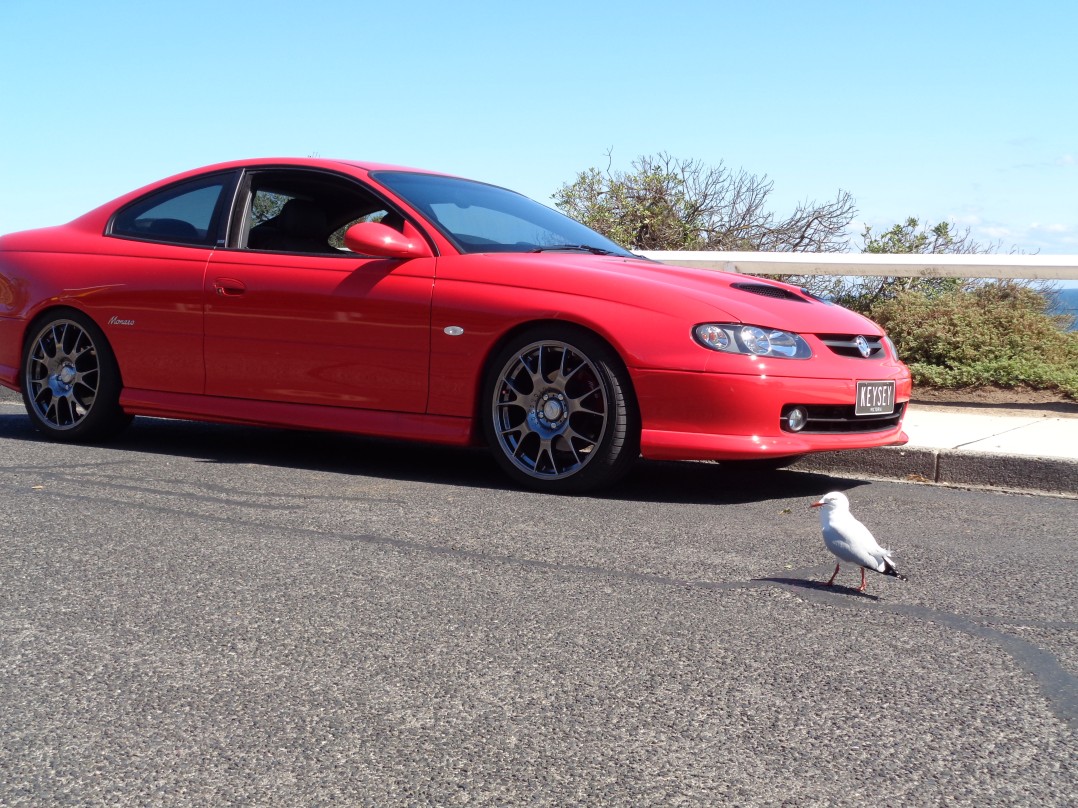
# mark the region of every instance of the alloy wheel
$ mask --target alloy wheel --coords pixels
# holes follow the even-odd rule
[[[101,379],[101,368],[97,349],[91,336],[81,325],[72,320],[62,319],[49,323],[35,338],[27,354],[25,377],[28,402],[44,425],[53,430],[66,431],[79,426],[91,411],[97,398]]]
[[[524,474],[537,479],[560,479],[577,473],[591,460],[606,431],[609,418],[609,401],[599,371],[589,358],[569,344],[558,341],[542,341],[528,345],[514,355],[502,369],[495,389],[492,412],[497,440],[506,457]]]

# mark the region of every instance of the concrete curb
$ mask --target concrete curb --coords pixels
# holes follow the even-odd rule
[[[1078,498],[1078,460],[914,447],[885,447],[876,449],[843,451],[808,455],[790,467],[797,470],[862,475],[944,485],[982,487],[1013,491],[1059,495]]]

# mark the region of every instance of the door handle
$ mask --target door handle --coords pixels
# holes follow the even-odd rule
[[[214,279],[214,287],[218,296],[238,296],[244,294],[246,290],[246,286],[240,281],[235,279],[222,277]]]

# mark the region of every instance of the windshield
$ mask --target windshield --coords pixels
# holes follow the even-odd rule
[[[499,187],[457,178],[397,171],[379,171],[371,176],[407,201],[441,231],[462,253],[556,251],[577,251],[624,256],[633,256],[617,244],[572,219],[525,196]]]

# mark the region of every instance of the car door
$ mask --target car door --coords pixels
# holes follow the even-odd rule
[[[426,409],[430,344],[430,313],[434,271],[434,258],[405,261],[354,256],[330,256],[229,250],[216,252],[210,261],[205,288],[205,344],[206,390],[207,395],[281,402],[421,413]]]

